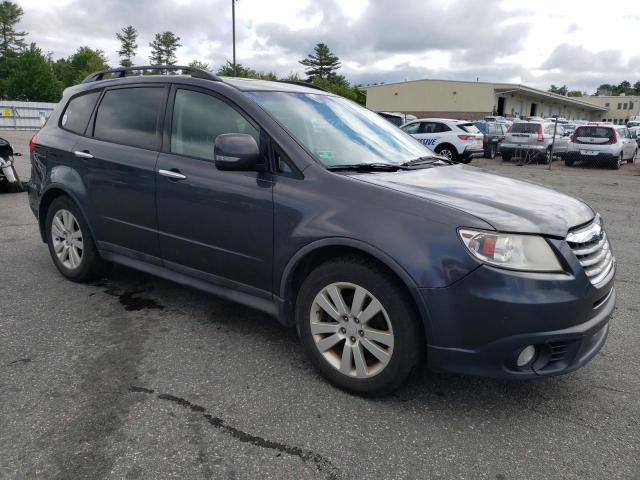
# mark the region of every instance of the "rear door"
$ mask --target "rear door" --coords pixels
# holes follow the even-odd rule
[[[173,86],[166,116],[163,153],[159,157],[157,168],[157,212],[161,253],[164,265],[168,268],[256,295],[270,297],[272,284],[273,238],[273,221],[272,174],[261,172],[220,171],[216,167],[214,161],[214,143],[217,136],[224,133],[244,133],[254,136],[266,158],[268,143],[255,123],[223,97],[212,92],[194,87]]]
[[[610,143],[615,132],[613,128],[608,126],[590,126],[581,126],[576,129],[574,135],[576,146],[579,150],[581,154],[587,156],[592,155],[596,155],[605,149],[611,146]]]
[[[159,255],[155,200],[156,165],[161,141],[161,124],[164,112],[168,87],[164,85],[146,85],[107,88],[99,102],[88,132],[90,136],[79,139],[74,148],[74,156],[84,164],[86,185],[95,219],[94,232],[99,248],[159,263]]]

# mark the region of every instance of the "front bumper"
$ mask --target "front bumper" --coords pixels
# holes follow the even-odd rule
[[[608,319],[615,306],[615,292],[613,288],[613,277],[604,285],[593,287],[582,271],[563,274],[539,274],[508,271],[482,265],[466,277],[446,288],[420,290],[430,315],[427,327],[429,367],[434,370],[508,379],[527,379],[567,373],[583,366],[595,356],[605,342],[608,330]],[[534,361],[522,368],[517,367],[516,360],[519,352],[528,345],[535,345],[537,353]]]

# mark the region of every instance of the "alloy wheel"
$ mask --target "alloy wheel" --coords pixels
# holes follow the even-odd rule
[[[369,291],[361,286],[350,283],[340,282],[327,285],[317,294],[311,306],[310,319],[310,328],[317,349],[327,362],[344,375],[361,379],[369,378],[378,374],[387,366],[393,354],[394,336],[389,316],[380,301]]]
[[[54,251],[61,264],[68,269],[73,270],[79,267],[82,261],[84,249],[83,236],[78,222],[74,215],[69,211],[64,209],[59,209],[53,217],[51,228],[51,233]]]

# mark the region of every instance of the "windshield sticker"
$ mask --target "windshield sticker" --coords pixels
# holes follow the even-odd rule
[[[335,157],[334,152],[329,150],[316,150],[316,155],[321,159],[327,160],[332,159]]]

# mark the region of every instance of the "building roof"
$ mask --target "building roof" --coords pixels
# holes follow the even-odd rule
[[[586,100],[580,100],[584,97],[569,97],[549,92],[520,84],[511,83],[489,82],[478,82],[459,80],[421,79],[402,82],[395,82],[361,87],[366,90],[373,88],[397,85],[403,85],[408,83],[427,82],[446,82],[470,84],[491,85],[496,91],[496,93],[508,93],[517,92],[526,94],[544,100],[553,100],[558,102],[593,111],[607,111],[607,108],[591,103]]]

